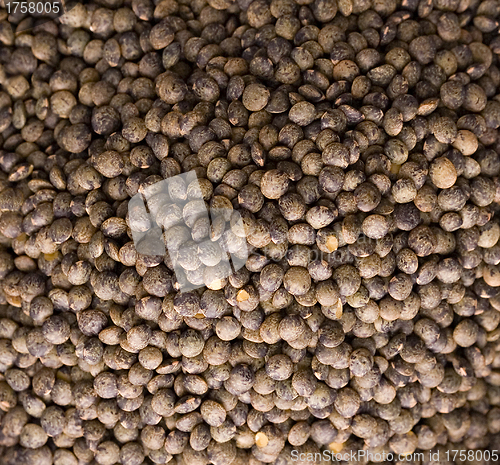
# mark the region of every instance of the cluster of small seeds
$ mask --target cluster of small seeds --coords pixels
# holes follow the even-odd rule
[[[498,449],[500,437],[500,9],[499,0],[97,0],[68,4],[65,15],[49,21],[7,11],[6,0],[0,1],[0,463],[8,465],[208,465],[288,465],[299,454],[366,451],[377,455],[435,451],[444,465],[445,449]],[[151,218],[130,213],[129,200],[159,182],[194,171],[200,190],[172,182],[169,198],[194,199],[208,209],[221,210],[233,236],[250,252],[244,266],[229,273],[215,270],[220,254],[216,222],[192,221],[189,211],[169,211],[190,228],[165,227],[164,239],[188,244],[181,256],[149,254],[133,242],[133,228],[147,230]],[[183,292],[174,269],[174,258],[182,263],[188,280],[199,288]],[[481,455],[467,456],[468,464],[487,464]],[[438,462],[417,459],[392,462],[421,465]]]

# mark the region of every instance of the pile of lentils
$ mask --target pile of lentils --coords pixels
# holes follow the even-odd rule
[[[10,465],[142,465],[285,465],[319,451],[395,454],[392,463],[447,464],[445,450],[496,450],[500,444],[500,65],[500,2],[493,0],[96,0],[69,5],[66,15],[46,22],[0,8],[0,463]],[[200,189],[176,182],[177,198],[229,210],[230,230],[221,238],[213,224],[195,221],[185,241],[190,257],[186,277],[198,287],[184,292],[172,268],[177,257],[139,253],[133,242],[128,200],[162,180],[195,171]],[[244,266],[227,276],[217,266],[231,238],[243,238],[250,252]],[[397,457],[430,450],[440,452],[440,460]],[[209,239],[215,244],[207,256],[197,244]],[[486,464],[489,460],[467,454],[466,464]],[[154,219],[142,219],[163,224],[161,204]],[[210,271],[197,274],[193,262]]]

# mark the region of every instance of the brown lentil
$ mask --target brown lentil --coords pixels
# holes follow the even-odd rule
[[[500,286],[499,165],[498,129],[500,125],[498,8],[492,0],[464,1],[241,0],[108,2],[80,2],[58,19],[33,20],[13,13],[0,17],[0,327],[0,444],[4,463],[139,465],[143,463],[244,464],[289,463],[293,448],[304,454],[365,450],[407,455],[419,450],[489,450],[498,443]],[[144,200],[144,210],[130,208],[135,198]]]

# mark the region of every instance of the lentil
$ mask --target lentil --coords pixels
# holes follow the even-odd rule
[[[488,450],[499,442],[498,370],[500,227],[498,223],[499,185],[498,9],[492,0],[374,2],[343,0],[300,0],[116,1],[79,3],[57,20],[45,19],[40,23],[12,14],[0,20],[0,257],[0,440],[5,463],[136,465],[144,463],[289,463],[292,448],[307,453],[364,449],[402,454],[447,447]],[[130,207],[136,198],[145,202],[142,214]],[[150,240],[169,249],[150,250]]]

